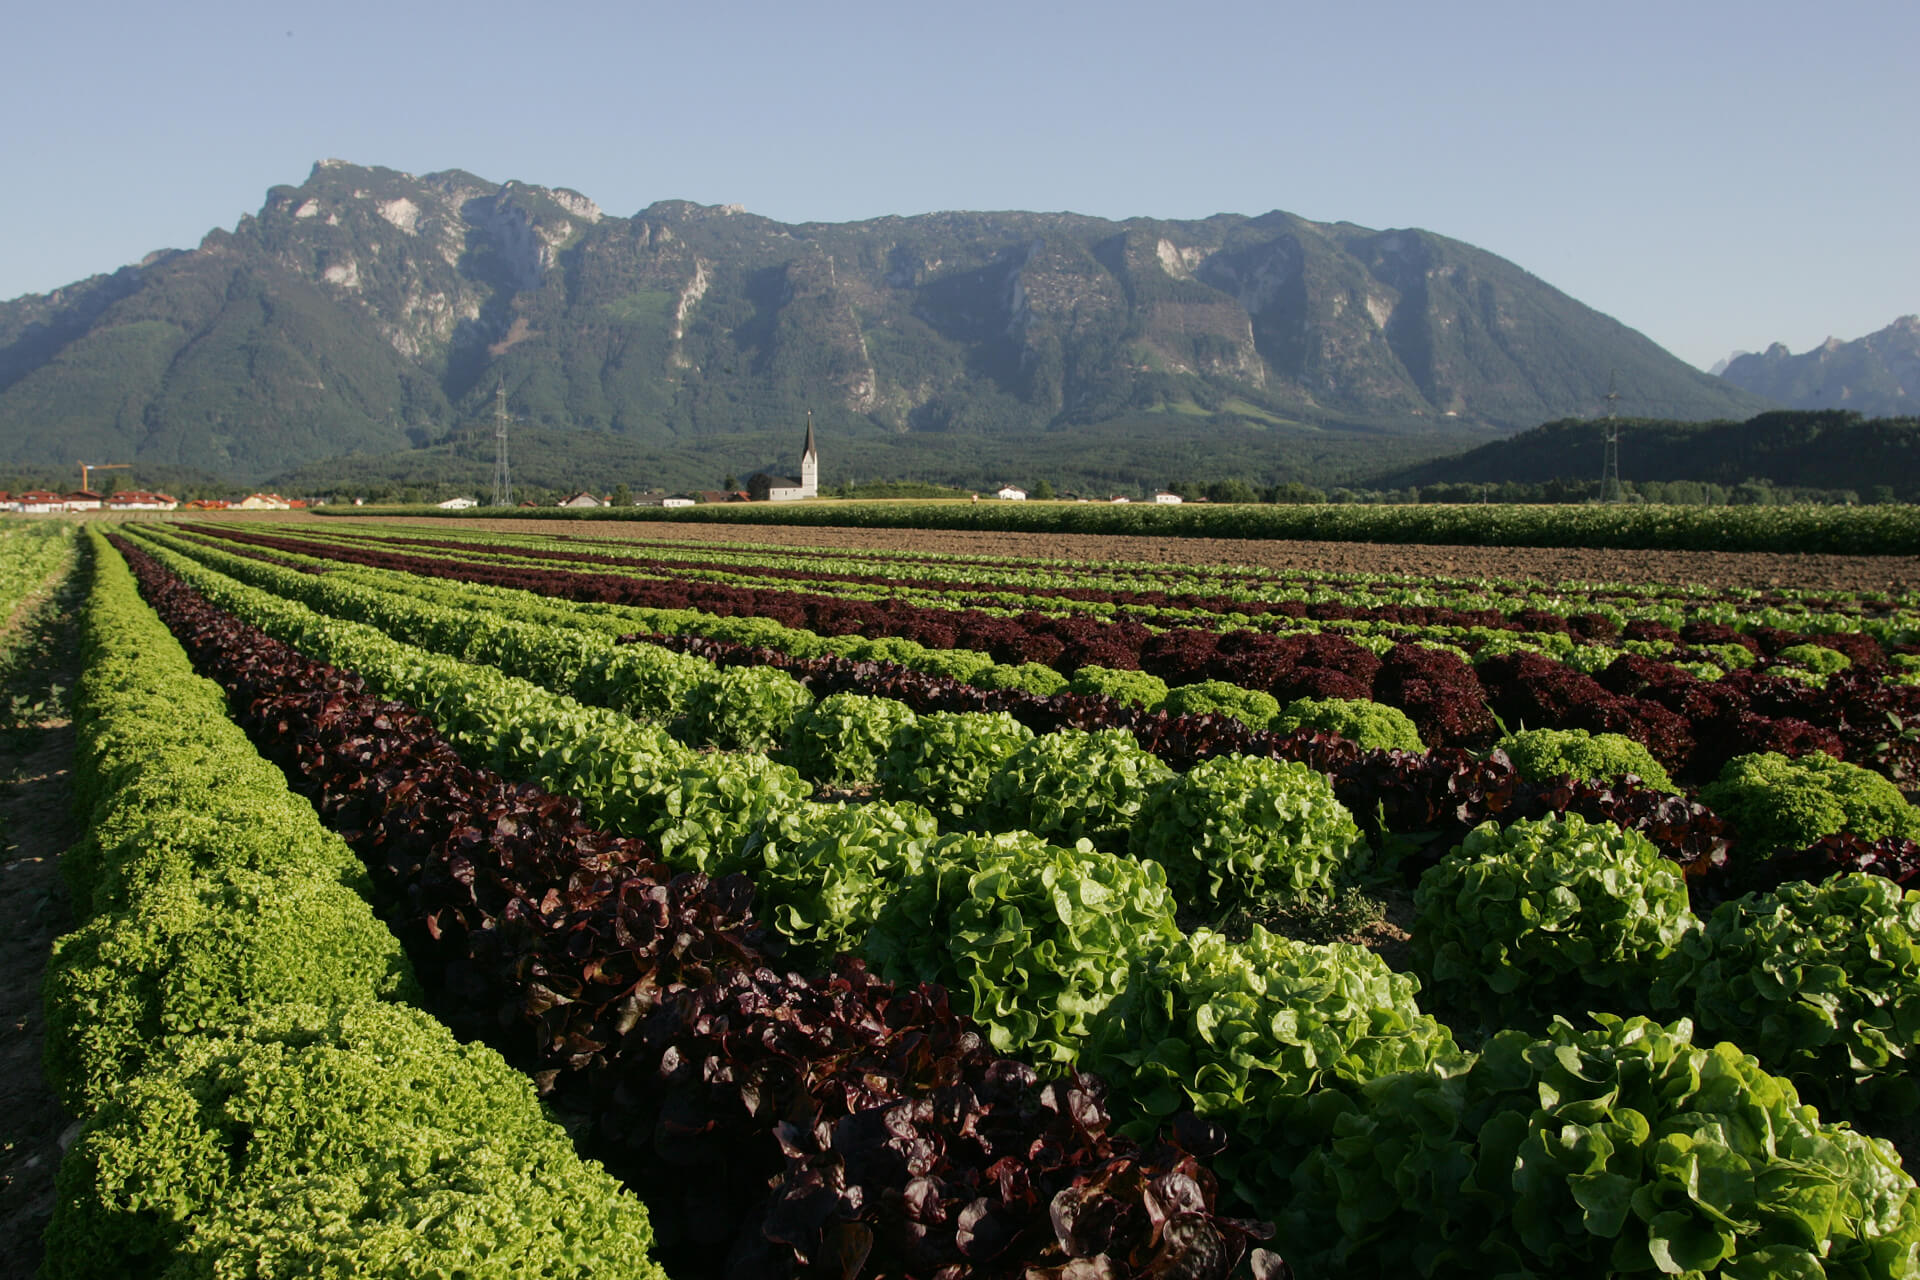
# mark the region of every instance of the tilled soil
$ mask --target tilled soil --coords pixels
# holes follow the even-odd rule
[[[35,649],[33,666],[20,685],[0,689],[0,700],[23,696],[35,705],[22,716],[9,705],[0,732],[0,1028],[0,1186],[0,1275],[25,1278],[36,1274],[42,1257],[41,1236],[54,1208],[56,1170],[75,1129],[47,1086],[41,1067],[44,1038],[41,984],[54,940],[74,927],[57,858],[79,835],[72,813],[73,729],[50,694],[54,684],[70,689],[75,676],[70,630],[57,624],[51,646]]]
[[[998,557],[1061,559],[1095,562],[1130,561],[1461,578],[1535,579],[1548,583],[1596,582],[1683,585],[1762,590],[1772,588],[1872,592],[1920,589],[1920,557],[1471,547],[1362,543],[766,526],[678,523],[666,521],[582,521],[575,523],[483,518],[452,521],[417,517],[366,518],[376,525],[411,524],[448,530],[469,529],[629,540],[888,550]],[[331,519],[294,513],[250,513],[236,518]]]
[[[65,722],[46,722],[31,729],[5,732],[27,738],[0,748],[0,835],[7,843],[0,866],[0,1023],[7,1030],[0,1051],[0,1178],[0,1275],[26,1277],[36,1272],[42,1252],[40,1238],[54,1207],[54,1178],[62,1155],[62,1139],[70,1124],[45,1081],[41,1066],[45,1033],[39,990],[54,939],[73,928],[56,859],[77,836],[70,813],[73,733]]]

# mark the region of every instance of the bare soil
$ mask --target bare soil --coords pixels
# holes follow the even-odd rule
[[[519,519],[367,518],[369,523],[518,532],[551,532],[619,540],[892,550],[996,557],[1062,559],[1098,562],[1130,561],[1462,578],[1536,579],[1550,584],[1592,582],[1873,592],[1920,589],[1920,557],[1468,547],[1362,543],[946,531],[689,524],[661,521],[584,521],[562,525]],[[250,513],[223,518],[323,519],[302,513]]]
[[[52,687],[70,691],[77,671],[70,627],[57,600],[21,640],[25,652],[21,677],[0,689],[0,1024],[7,1032],[0,1040],[0,1275],[25,1278],[37,1273],[42,1257],[41,1236],[53,1210],[55,1173],[75,1129],[46,1084],[41,1067],[44,1036],[40,991],[53,940],[74,927],[57,858],[79,835],[72,813],[73,730]]]

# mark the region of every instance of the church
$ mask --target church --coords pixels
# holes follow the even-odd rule
[[[809,410],[804,445],[800,460],[800,474],[798,478],[772,475],[766,472],[757,473],[748,479],[748,494],[751,501],[791,501],[818,496],[818,456],[811,414]]]

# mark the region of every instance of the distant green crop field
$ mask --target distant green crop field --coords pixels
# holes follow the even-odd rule
[[[1746,507],[1426,505],[1176,505],[981,501],[823,501],[787,504],[718,504],[676,509],[626,508],[579,511],[546,508],[514,510],[513,518],[575,520],[609,519],[868,528],[914,528],[1049,533],[1375,542],[1392,544],[1889,555],[1920,555],[1920,506],[1762,506]],[[490,514],[409,507],[405,513],[448,516]]]

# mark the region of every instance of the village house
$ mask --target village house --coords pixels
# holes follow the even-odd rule
[[[997,490],[994,496],[1000,500],[1021,501],[1027,500],[1028,495],[1027,491],[1016,486],[1006,485]]]
[[[1153,496],[1153,503],[1161,505],[1177,505],[1183,502],[1182,496],[1165,490],[1155,492]]]
[[[608,505],[604,500],[590,493],[582,491],[570,495],[558,501],[556,505],[560,507],[573,508],[597,508]]]
[[[178,506],[177,500],[170,495],[138,490],[115,492],[107,498],[107,509],[117,511],[146,510],[175,510]]]
[[[234,509],[247,510],[283,510],[291,508],[291,503],[276,493],[255,493],[233,505]]]
[[[102,509],[104,501],[103,496],[88,489],[66,493],[62,499],[65,510],[73,512]]]

